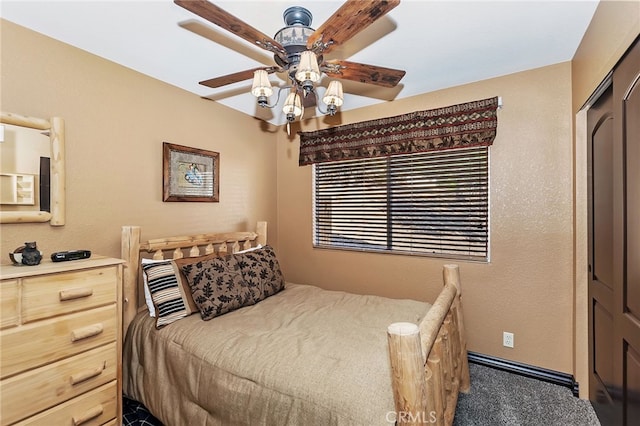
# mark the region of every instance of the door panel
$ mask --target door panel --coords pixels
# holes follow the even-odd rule
[[[610,87],[599,97],[586,114],[589,134],[588,160],[589,228],[589,339],[590,398],[602,425],[636,425],[640,416],[640,41],[636,40],[613,71]]]
[[[631,347],[627,345],[626,349],[625,368],[626,373],[625,377],[625,381],[627,384],[627,407],[626,418],[628,419],[627,424],[632,424],[631,421],[637,421],[640,417],[640,354]]]
[[[625,424],[631,424],[638,421],[640,410],[640,256],[640,175],[638,170],[640,166],[640,40],[627,54],[614,72],[614,117],[620,117],[620,125],[614,129],[614,139],[621,142],[624,174],[622,199],[624,215],[622,219],[624,258],[623,276],[620,299],[618,304],[621,308],[620,323],[620,330],[624,352],[624,362],[622,368],[623,384],[623,411]]]
[[[593,164],[592,168],[593,182],[593,236],[592,279],[601,285],[613,290],[613,177],[613,118],[610,111],[604,111],[604,115],[597,124],[592,134],[592,152]],[[611,108],[611,96],[609,95],[603,107]],[[609,305],[608,310],[612,309]]]
[[[626,194],[627,260],[626,309],[636,320],[640,322],[640,164],[640,80],[640,75],[636,75],[633,83],[624,102],[624,130],[626,157]]]
[[[589,248],[590,352],[589,356],[590,370],[590,399],[603,424],[621,424],[622,412],[619,397],[621,387],[616,378],[616,358],[614,331],[614,289],[615,285],[614,230],[614,150],[613,89],[611,85],[594,104],[588,112],[589,144],[588,156],[589,164],[588,172],[589,180]]]
[[[601,402],[605,403],[611,399],[608,395],[613,389],[614,380],[613,343],[613,337],[611,331],[613,328],[613,317],[609,311],[596,301],[593,308],[594,340],[599,343],[594,349],[594,367],[593,372],[600,381],[600,385],[605,387],[607,392],[599,397],[605,399]]]

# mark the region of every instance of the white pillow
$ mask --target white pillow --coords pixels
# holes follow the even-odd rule
[[[259,249],[263,247],[261,244],[259,244],[255,247],[252,247],[247,249],[235,252],[234,254],[239,254],[248,252],[253,251]]]
[[[148,285],[147,275],[143,272],[142,274],[143,278],[143,286],[144,290],[145,300],[149,313],[150,317],[156,317],[156,312],[155,307],[149,290]],[[167,260],[159,260],[147,259],[143,258],[141,261],[142,264],[149,264],[161,262],[165,262]]]

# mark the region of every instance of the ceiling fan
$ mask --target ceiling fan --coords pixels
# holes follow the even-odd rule
[[[290,90],[283,109],[289,123],[303,114],[303,107],[316,106],[318,95],[313,84],[320,80],[323,73],[330,77],[389,87],[397,86],[406,71],[340,60],[325,60],[323,55],[345,42],[397,6],[401,0],[348,0],[316,30],[311,28],[312,14],[302,6],[293,6],[286,9],[283,15],[286,26],[277,32],[273,38],[263,33],[207,0],[173,0],[176,4],[257,46],[274,54],[275,66],[255,68],[201,81],[202,85],[215,88],[253,78],[252,93],[257,97],[259,106],[273,108],[267,101],[273,92],[267,74],[286,72],[291,84],[280,88]],[[338,80],[333,80],[329,85],[322,98],[327,107],[326,111],[319,110],[332,116],[343,103],[342,85]]]

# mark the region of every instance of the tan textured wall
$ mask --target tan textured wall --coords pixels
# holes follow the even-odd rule
[[[230,109],[41,35],[6,21],[1,20],[1,107],[4,111],[44,118],[54,115],[64,117],[66,124],[67,202],[65,227],[52,227],[47,224],[2,224],[1,262],[9,263],[8,253],[26,241],[35,240],[47,256],[54,251],[70,249],[89,249],[96,253],[117,257],[120,253],[120,229],[122,225],[142,225],[142,238],[252,227],[258,219],[270,221],[271,242],[276,244],[276,200],[274,192],[276,175],[275,136],[262,131],[260,122]],[[162,145],[163,141],[220,152],[220,203],[162,203]]]
[[[578,111],[584,104],[600,83],[613,68],[631,44],[640,34],[640,1],[634,0],[601,0],[589,26],[572,60],[572,95],[574,112]]]
[[[633,41],[640,35],[640,1],[612,1],[601,1],[572,61],[572,89],[573,111],[578,112],[575,119],[574,176],[574,191],[575,267],[575,326],[574,330],[575,376],[580,385],[580,396],[588,399],[588,277],[587,273],[588,259],[587,196],[587,147],[586,110],[578,111],[585,103],[601,82],[613,68]]]
[[[504,107],[498,114],[498,133],[490,155],[491,263],[460,262],[464,298],[463,302],[470,350],[569,373],[573,369],[572,184],[572,134],[570,68],[569,62],[343,113],[339,118],[343,124],[454,104],[494,96],[503,97]],[[312,249],[312,168],[297,166],[298,138],[281,137],[278,143],[278,190],[279,252],[287,280],[315,284],[321,287],[404,298],[431,299],[439,292],[443,259],[316,249]],[[502,331],[515,333],[515,348],[509,349],[502,346]],[[322,119],[303,123],[303,131],[327,126]]]

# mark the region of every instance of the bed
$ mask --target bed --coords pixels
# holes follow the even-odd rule
[[[143,404],[166,425],[293,425],[452,424],[459,392],[468,392],[470,385],[460,294],[459,274],[457,265],[443,265],[444,287],[433,303],[352,294],[284,281],[274,250],[267,243],[267,222],[259,222],[254,230],[140,240],[140,226],[122,227],[122,256],[126,262],[124,278],[123,337],[123,395]],[[171,296],[163,293],[169,287]],[[173,279],[167,286],[167,276]]]

